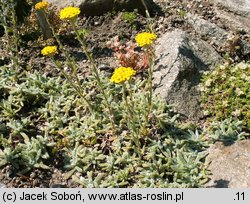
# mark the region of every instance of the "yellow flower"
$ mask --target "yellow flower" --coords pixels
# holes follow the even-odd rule
[[[47,56],[45,55],[52,56],[57,52],[57,46],[47,46],[41,50],[41,54]]]
[[[45,1],[41,1],[43,2],[39,2],[35,4],[35,10],[37,10],[46,9],[49,5],[49,3]]]
[[[73,19],[76,17],[80,14],[80,8],[76,7],[67,7],[63,9],[60,11],[60,19],[64,19],[68,20]]]
[[[143,32],[144,33],[139,33],[136,37],[135,39],[138,45],[141,47],[147,46],[152,44],[153,42],[157,37],[157,35],[153,33]]]
[[[110,82],[117,83],[122,83],[128,80],[134,75],[135,75],[136,71],[134,70],[130,67],[118,67],[120,68],[116,68],[110,80]]]

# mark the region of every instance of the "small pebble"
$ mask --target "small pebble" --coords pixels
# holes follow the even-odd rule
[[[36,173],[34,172],[33,171],[30,175],[30,178],[35,178],[36,177]]]
[[[33,186],[37,186],[39,183],[40,182],[36,179],[34,179],[32,183]]]
[[[108,65],[104,64],[100,64],[98,67],[98,69],[103,70],[109,70],[110,68]]]

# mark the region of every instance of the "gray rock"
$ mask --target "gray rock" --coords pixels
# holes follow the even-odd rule
[[[235,13],[236,14],[243,16],[250,16],[250,1],[248,0],[236,0],[238,1],[232,0],[209,0],[213,3],[218,6],[218,5],[227,10]]]
[[[226,48],[229,44],[229,40],[233,35],[234,34],[228,32],[224,29],[221,28],[215,24],[203,19],[199,16],[195,14],[189,13],[187,13],[186,17],[187,21],[193,28],[196,32],[199,35],[203,38],[205,38],[209,40],[211,44],[217,48],[217,50],[222,50]],[[242,49],[242,55],[246,55],[245,56],[250,54],[250,46],[248,42],[244,40],[239,39],[239,44]]]
[[[156,48],[156,55],[155,68],[153,76],[153,81],[155,89],[155,93],[160,95],[168,104],[174,104],[175,110],[187,118],[196,120],[203,116],[200,106],[200,97],[199,86],[201,75],[204,71],[212,69],[216,64],[221,62],[221,58],[210,45],[204,41],[192,37],[184,31],[176,30],[172,32],[164,34],[158,41]]]
[[[115,0],[63,0],[65,1],[57,0],[48,0],[51,4],[59,8],[63,8],[69,6],[81,7],[81,12],[87,15],[100,15],[113,9],[113,1]]]
[[[207,187],[240,188],[250,188],[250,140],[242,140],[244,141],[239,141],[231,145],[227,146],[222,143],[223,142],[218,142],[211,146],[208,151],[210,153],[206,159],[209,164],[210,162],[209,168],[212,174],[211,179],[205,186]]]
[[[114,10],[120,11],[124,10],[129,11],[134,11],[132,10],[137,9],[139,13],[145,14],[145,6],[143,5],[141,0],[114,0]],[[151,10],[153,4],[153,0],[144,0],[146,6],[149,11]]]
[[[144,8],[141,2],[141,0],[63,0],[65,1],[57,0],[47,0],[54,5],[59,8],[62,8],[68,6],[73,6],[80,7],[83,14],[90,16],[101,15],[107,12],[114,10],[120,10],[133,11],[134,9],[138,9],[138,11],[142,13],[144,12]],[[152,0],[145,0],[145,2],[149,9],[150,9],[152,4]]]
[[[245,30],[243,31],[250,32],[250,26],[249,28],[250,22],[250,18],[242,17],[244,16],[235,15],[234,13],[228,12],[224,10],[215,9],[217,10],[217,17],[219,17],[222,22],[229,27],[235,32]]]
[[[237,30],[245,30],[250,33],[250,26],[249,28],[250,22],[250,1],[248,0],[236,0],[238,1],[232,0],[211,0],[212,4],[213,2],[216,10],[216,12],[218,17],[223,20],[225,24],[235,28]]]
[[[226,45],[229,34],[228,32],[223,29],[219,27],[215,24],[211,23],[208,21],[203,19],[199,16],[197,14],[187,13],[186,17],[187,21],[194,29],[200,36],[208,39],[212,42],[210,43],[214,45],[217,47],[221,47]]]

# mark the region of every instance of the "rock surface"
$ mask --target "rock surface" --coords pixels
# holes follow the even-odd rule
[[[83,13],[87,15],[100,15],[113,9],[113,0],[63,0],[65,1],[57,0],[49,0],[47,1],[58,8],[63,8],[69,6],[73,6],[80,7],[82,12]]]
[[[144,13],[144,7],[141,1],[142,0],[118,0],[120,1],[112,0],[63,0],[65,1],[57,0],[49,0],[47,1],[51,3],[54,5],[59,8],[62,8],[68,6],[73,6],[73,5],[81,8],[82,13],[88,16],[92,16],[101,15],[107,12],[109,12],[113,10],[121,10],[132,11],[137,8],[140,13]],[[151,8],[152,2],[151,0],[145,0],[145,2],[149,9]]]
[[[210,0],[214,5],[218,15],[221,19],[224,19],[224,23],[226,24],[230,24],[230,26],[235,28],[238,29],[242,29],[248,32],[250,31],[250,1],[248,0],[236,0],[238,1],[232,0]]]
[[[250,16],[250,1],[248,0],[236,0],[238,1],[232,0],[209,0],[216,5],[218,5],[218,3],[221,7],[226,9],[230,11],[235,13],[236,14],[244,16]]]
[[[215,45],[217,47],[221,47],[226,45],[228,37],[229,37],[229,33],[225,30],[221,28],[215,24],[208,21],[195,14],[189,13],[186,16],[187,21],[193,28],[202,38],[206,38],[210,40],[211,44]]]
[[[181,114],[186,118],[197,120],[202,116],[199,99],[200,98],[199,85],[201,75],[204,71],[212,69],[215,65],[221,61],[221,58],[209,44],[199,39],[195,39],[185,32],[178,29],[172,32],[164,34],[158,41],[156,48],[156,60],[154,74],[155,93],[158,94],[170,104],[174,104],[175,110]]]
[[[187,21],[201,38],[205,38],[210,41],[210,44],[217,48],[217,51],[223,50],[224,48],[229,47],[230,41],[230,39],[236,39],[233,33],[234,32],[229,32],[224,29],[221,28],[215,24],[203,19],[199,16],[195,14],[189,13],[186,16]],[[250,54],[250,46],[249,44],[246,40],[238,39],[236,43],[240,48],[243,56],[246,56]]]
[[[250,188],[250,140],[242,140],[244,141],[239,141],[231,145],[227,146],[221,142],[217,142],[209,148],[209,155],[206,161],[210,163],[209,168],[212,174],[210,182],[206,183],[206,187],[237,188]]]

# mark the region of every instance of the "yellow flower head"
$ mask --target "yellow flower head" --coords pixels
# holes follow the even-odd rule
[[[135,39],[138,45],[141,47],[147,46],[152,44],[153,42],[157,37],[157,35],[153,33],[143,32],[144,33],[139,33],[136,37]]]
[[[39,2],[35,4],[35,10],[39,10],[48,8],[49,4],[48,2],[44,1],[40,2]]]
[[[44,47],[41,51],[41,54],[45,56],[47,55],[48,56],[53,56],[57,51],[57,46],[48,46]]]
[[[110,80],[110,82],[117,83],[122,83],[128,80],[134,75],[135,75],[136,71],[134,70],[130,67],[118,67],[120,68],[116,68]]]
[[[64,20],[62,19],[64,19],[68,20],[76,18],[80,13],[80,8],[76,7],[67,7],[65,8],[60,11],[60,19]]]

